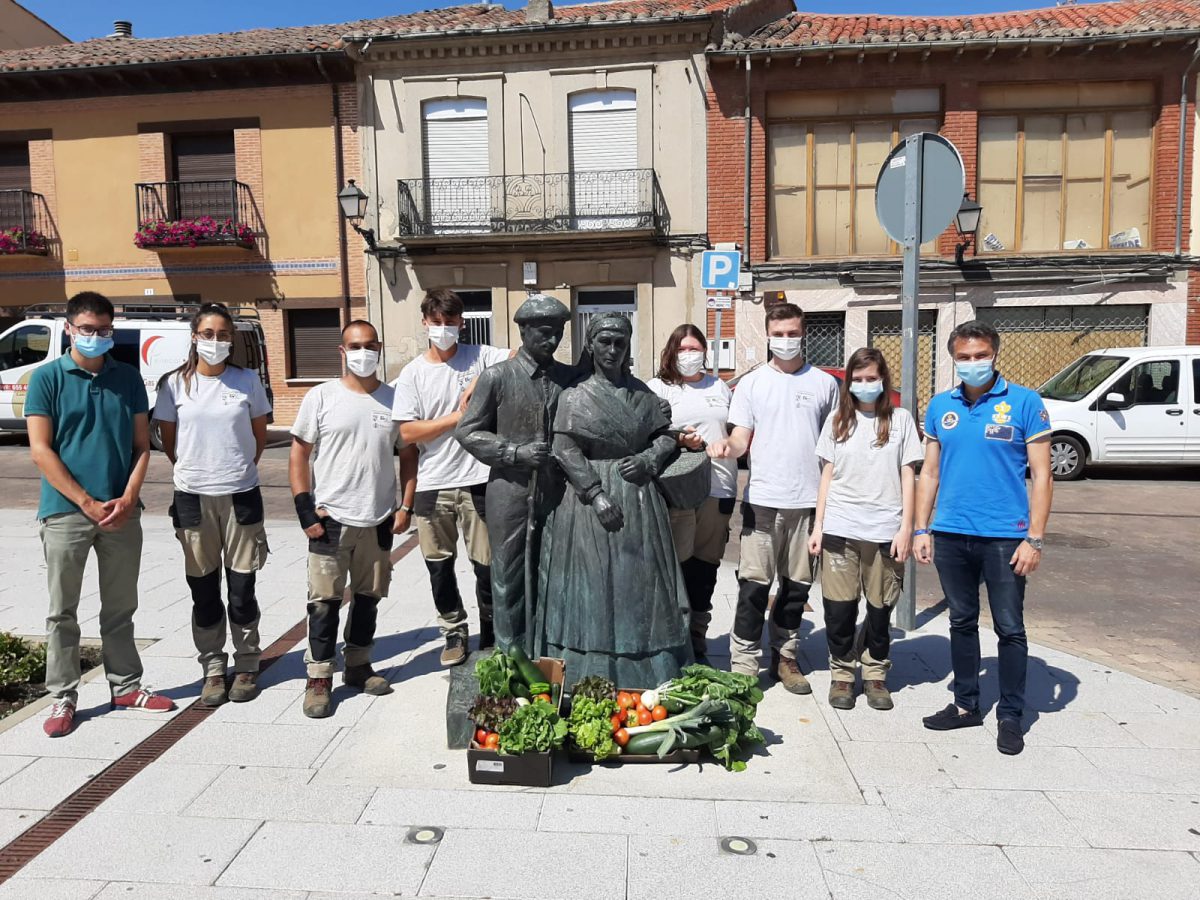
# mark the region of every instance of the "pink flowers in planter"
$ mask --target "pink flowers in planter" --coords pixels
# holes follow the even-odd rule
[[[160,220],[142,223],[135,236],[135,244],[140,248],[171,246],[185,246],[194,247],[207,244],[232,244],[248,248],[254,246],[255,234],[251,227],[243,223],[237,223],[231,217],[220,221],[208,215],[196,218],[170,221]]]
[[[40,232],[32,229],[27,230],[17,226],[6,228],[0,228],[0,255],[28,253],[43,254],[48,252],[48,244],[46,236]]]

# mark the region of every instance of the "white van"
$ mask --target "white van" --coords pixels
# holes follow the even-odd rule
[[[153,410],[160,376],[180,365],[186,358],[190,342],[190,320],[198,307],[193,304],[115,304],[113,357],[140,369]],[[30,306],[25,312],[25,320],[0,333],[0,431],[25,432],[24,407],[25,392],[33,371],[56,360],[69,350],[70,342],[65,329],[65,304]],[[229,307],[235,320],[236,334],[231,360],[234,364],[257,371],[270,399],[271,395],[264,334],[255,308]],[[152,429],[151,438],[156,448],[161,449],[156,427]]]
[[[1039,388],[1052,422],[1051,467],[1055,480],[1073,480],[1081,476],[1087,463],[1187,465],[1200,463],[1200,346],[1118,348],[1095,351],[1077,359]]]

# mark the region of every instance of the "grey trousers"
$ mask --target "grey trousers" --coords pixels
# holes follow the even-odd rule
[[[104,669],[113,694],[118,696],[138,690],[143,670],[134,638],[133,617],[138,605],[138,583],[143,538],[139,509],[134,509],[122,529],[114,532],[103,531],[81,512],[57,514],[42,521],[40,532],[46,564],[50,603],[47,619],[47,691],[55,697],[76,700],[81,675],[79,650],[80,630],[77,616],[83,576],[89,553],[94,549],[98,563],[100,598],[100,628]]]

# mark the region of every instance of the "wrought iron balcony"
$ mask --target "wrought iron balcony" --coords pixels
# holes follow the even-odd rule
[[[51,220],[43,195],[31,191],[15,189],[0,190],[0,255],[22,254],[47,255],[53,241]]]
[[[252,196],[248,186],[235,180],[173,181],[136,184],[138,228],[134,243],[143,248],[156,248],[211,246],[228,246],[253,247],[257,236],[261,233]]]
[[[669,215],[654,169],[635,169],[523,175],[447,177],[403,180],[399,182],[398,231],[402,238],[460,235],[500,235],[646,231],[660,237],[669,233]]]

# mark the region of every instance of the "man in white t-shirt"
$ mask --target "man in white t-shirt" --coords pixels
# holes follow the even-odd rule
[[[476,596],[480,617],[480,648],[493,646],[491,554],[485,518],[485,491],[490,468],[469,454],[453,435],[462,416],[464,394],[484,368],[508,359],[511,351],[488,346],[462,345],[458,343],[463,321],[463,303],[451,289],[428,292],[421,305],[422,321],[430,341],[429,349],[406,365],[395,383],[394,419],[400,423],[400,434],[405,444],[416,445],[419,451],[414,513],[421,550],[430,574],[433,598],[445,644],[440,660],[443,666],[459,665],[467,659],[467,618],[454,569],[457,553],[458,533],[461,528],[476,578]]]
[[[729,414],[731,436],[713,451],[731,459],[745,454],[753,438],[750,475],[743,499],[743,526],[740,551],[738,604],[730,640],[732,670],[757,676],[763,626],[771,587],[778,573],[780,584],[770,621],[771,673],[791,693],[811,694],[811,688],[796,660],[796,638],[814,574],[807,544],[819,486],[820,471],[815,449],[824,421],[837,403],[838,382],[830,375],[807,364],[803,356],[804,330],[803,312],[794,304],[782,303],[768,309],[765,322],[772,359],[742,378],[735,391]]]
[[[358,319],[344,327],[340,350],[347,371],[343,378],[316,386],[305,395],[295,421],[289,467],[290,482],[299,521],[309,539],[308,574],[309,579],[307,681],[303,712],[314,719],[329,716],[340,608],[348,579],[352,597],[346,620],[343,683],[374,695],[392,693],[387,679],[373,672],[370,660],[379,602],[390,586],[393,535],[407,530],[415,482],[412,476],[416,455],[407,447],[401,451],[401,476],[404,486],[404,500],[397,510],[397,481],[394,451],[399,439],[391,414],[394,391],[377,377],[381,345],[373,325]]]

